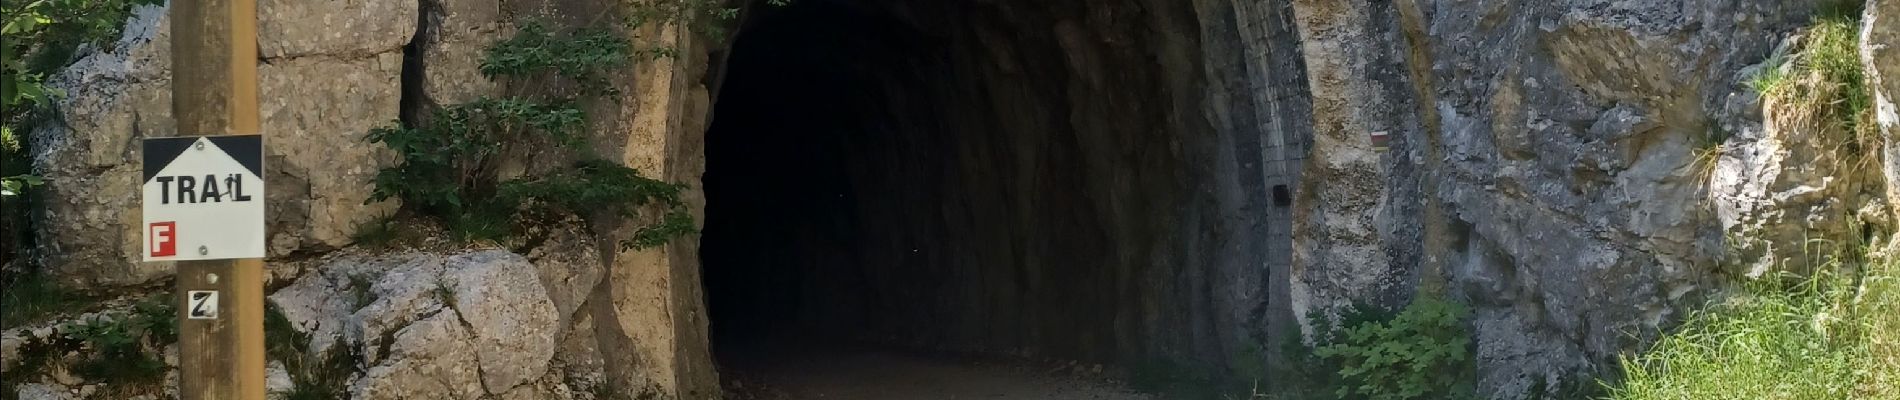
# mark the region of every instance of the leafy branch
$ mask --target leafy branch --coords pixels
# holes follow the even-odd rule
[[[541,90],[541,94],[482,99],[435,109],[424,122],[373,129],[366,138],[400,153],[403,162],[378,172],[370,201],[401,199],[409,210],[439,219],[465,239],[499,239],[515,234],[525,207],[545,206],[587,216],[602,211],[620,218],[637,219],[648,204],[660,207],[658,222],[637,228],[623,248],[656,247],[675,237],[694,232],[694,224],[679,195],[686,187],[641,176],[638,171],[594,155],[586,139],[587,115],[580,105],[586,98],[616,94],[606,74],[637,59],[671,56],[663,49],[636,49],[627,38],[610,30],[589,28],[562,31],[537,22],[526,22],[511,37],[488,48],[479,68],[490,79]],[[579,161],[535,176],[500,179],[499,169],[506,158],[526,154],[548,158],[565,156]],[[636,10],[634,19],[656,18],[652,7]],[[660,2],[671,7],[686,3]]]

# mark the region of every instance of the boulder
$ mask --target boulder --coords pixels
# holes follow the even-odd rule
[[[505,252],[490,251],[458,255],[447,260],[442,283],[452,297],[450,305],[456,309],[470,329],[476,345],[485,387],[491,393],[501,393],[543,375],[555,350],[561,315],[537,277],[537,269],[520,255]]]
[[[349,390],[352,398],[381,399],[476,399],[483,395],[475,346],[470,339],[470,333],[453,310],[437,309],[434,313],[392,332],[390,350],[365,372],[363,378],[353,383]]]
[[[582,332],[550,297],[550,292],[571,292],[571,287],[545,286],[543,282],[568,282],[542,276],[547,269],[532,263],[526,257],[504,250],[479,250],[451,253],[408,252],[372,254],[349,250],[326,259],[301,278],[269,297],[293,325],[310,334],[312,354],[343,350],[361,354],[366,372],[348,388],[358,398],[484,398],[488,396],[567,399],[569,375],[585,373],[568,366],[586,367],[593,355],[556,355],[567,349],[592,352],[592,345],[572,344],[574,340],[591,341],[591,324]],[[559,245],[565,240],[548,240],[544,246]]]

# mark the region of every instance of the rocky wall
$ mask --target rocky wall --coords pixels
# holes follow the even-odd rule
[[[1792,1],[1578,1],[1532,3],[1500,1],[1295,2],[1314,98],[1315,134],[1295,221],[1295,307],[1300,313],[1333,311],[1357,302],[1399,307],[1409,289],[1450,296],[1473,305],[1481,388],[1491,397],[1516,398],[1533,387],[1556,388],[1574,376],[1612,365],[1617,355],[1647,341],[1720,288],[1724,236],[1710,209],[1709,169],[1695,168],[1699,141],[1724,120],[1749,120],[1761,127],[1760,103],[1735,102],[1751,95],[1741,70],[1767,59],[1774,45],[1807,21],[1812,3]],[[1392,135],[1390,151],[1374,152],[1369,138],[1376,131]],[[1760,173],[1736,162],[1728,173]],[[1747,148],[1758,144],[1729,141],[1729,146]]]
[[[416,18],[416,4],[402,1],[315,4],[263,1],[259,8],[259,46],[260,114],[267,139],[269,254],[275,257],[346,246],[357,226],[393,212],[395,203],[365,203],[371,190],[367,182],[377,169],[394,162],[394,155],[362,139],[370,129],[396,121],[401,94],[402,46],[410,41]],[[171,263],[140,263],[141,231],[137,193],[139,139],[201,133],[178,133],[171,117],[169,26],[163,6],[140,6],[121,37],[108,48],[85,49],[75,64],[50,80],[50,85],[69,94],[57,100],[58,118],[33,133],[35,170],[49,182],[38,254],[48,272],[70,288],[96,290],[151,283],[170,276]],[[313,24],[322,20],[348,20],[355,29],[337,30]]]
[[[823,2],[877,19],[873,33],[836,41],[855,80],[846,103],[815,105],[859,111],[842,129],[859,133],[825,145],[848,154],[839,194],[858,203],[810,218],[834,225],[797,233],[790,256],[835,279],[811,279],[808,302],[872,305],[808,316],[894,341],[969,350],[1145,363],[1162,361],[1237,373],[1286,339],[1278,334],[1356,304],[1397,308],[1419,293],[1448,296],[1472,305],[1482,389],[1507,399],[1593,372],[1657,334],[1720,287],[1730,232],[1761,227],[1865,212],[1855,204],[1792,201],[1817,178],[1794,167],[1815,164],[1744,83],[1808,17],[1812,2],[1792,0],[1341,1],[1265,0],[972,2]],[[536,91],[488,82],[477,70],[480,51],[529,15],[580,24],[617,11],[618,4],[576,0],[377,0],[347,3],[268,0],[259,2],[261,107],[268,150],[271,255],[278,261],[306,259],[349,246],[356,227],[395,211],[393,203],[366,204],[370,176],[394,156],[361,138],[369,129],[477,97]],[[58,122],[34,132],[35,170],[49,179],[38,255],[55,278],[74,288],[100,292],[163,283],[172,267],[138,262],[137,139],[178,135],[170,118],[169,49],[163,7],[142,7],[113,46],[89,50],[51,83],[62,90]],[[593,226],[586,244],[525,254],[535,266],[548,257],[601,267],[539,271],[562,347],[599,355],[600,378],[617,386],[684,399],[716,394],[698,240],[679,240],[655,251],[622,250],[613,244],[636,224],[618,221]],[[678,56],[641,62],[611,76],[619,95],[588,104],[594,149],[653,176],[690,185],[686,198],[704,222],[702,181],[716,94],[741,55],[678,26],[650,26],[627,34],[643,46],[671,46]],[[1895,1],[1872,0],[1865,19],[1861,54],[1876,92],[1876,120],[1889,138],[1896,124],[1892,19]],[[534,351],[536,359],[438,379],[471,396],[506,394],[545,376],[544,342],[487,344]],[[496,337],[444,318],[391,324],[452,338],[412,354],[455,353]],[[1729,132],[1709,174],[1697,166],[1712,131]],[[439,294],[398,291],[432,310],[451,309]],[[378,354],[386,374],[421,373]],[[1861,185],[1819,197],[1850,197],[1879,187]],[[301,281],[338,274],[313,269]],[[443,272],[415,282],[447,282]],[[764,22],[774,11],[747,10]],[[1375,133],[1391,139],[1375,150]]]
[[[1900,182],[1900,139],[1900,101],[1900,1],[1888,0],[1869,0],[1863,16],[1859,52],[1867,72],[1869,85],[1873,93],[1874,120],[1883,139],[1883,172],[1887,182]],[[1885,194],[1888,200],[1900,199],[1900,185],[1887,185]]]
[[[266,136],[270,261],[273,268],[351,248],[360,226],[396,213],[396,202],[366,203],[376,171],[396,161],[394,154],[363,138],[371,129],[415,120],[433,108],[490,96],[530,93],[540,88],[513,88],[490,81],[477,68],[487,46],[506,37],[516,22],[528,18],[569,25],[618,23],[597,16],[620,12],[620,4],[583,1],[506,1],[478,0],[331,2],[264,0],[259,2],[261,116]],[[138,139],[199,133],[177,132],[171,118],[169,29],[164,6],[141,6],[113,45],[82,50],[77,62],[49,82],[66,93],[56,104],[58,119],[33,133],[35,171],[48,179],[38,254],[46,271],[66,287],[89,293],[126,293],[154,288],[170,279],[171,264],[139,262]],[[705,341],[693,240],[680,240],[660,251],[619,251],[612,238],[630,236],[632,224],[607,219],[585,235],[602,239],[557,255],[599,265],[599,277],[572,275],[587,282],[549,293],[561,311],[561,326],[590,331],[583,346],[612,357],[601,372],[613,387],[675,398],[701,398],[718,391]],[[701,81],[708,50],[680,25],[658,24],[627,34],[640,47],[675,47],[682,57],[639,61],[613,75],[618,95],[586,104],[595,150],[652,176],[691,184],[697,177],[699,151],[692,142],[704,128],[708,97]],[[504,395],[516,383],[484,384],[467,395]],[[562,162],[544,157],[524,157],[526,164]],[[444,331],[420,335],[421,340],[459,335]]]

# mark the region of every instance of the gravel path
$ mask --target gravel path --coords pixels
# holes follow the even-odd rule
[[[1033,365],[1023,362],[966,360],[862,348],[825,348],[821,349],[780,350],[767,357],[757,356],[726,361],[721,371],[729,399],[748,400],[961,400],[965,399],[1112,400],[1148,400],[1154,397],[1125,390],[1121,385],[1088,373],[1074,373],[1072,369]]]

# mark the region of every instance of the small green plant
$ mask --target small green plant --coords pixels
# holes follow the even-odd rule
[[[456,309],[459,303],[456,294],[448,284],[443,282],[438,282],[432,291],[436,298],[443,302],[444,305],[450,309]]]
[[[1768,61],[1765,68],[1749,80],[1749,86],[1767,100],[1767,104],[1787,128],[1816,132],[1813,136],[1836,155],[1834,175],[1846,175],[1874,167],[1880,142],[1872,121],[1872,96],[1866,85],[1866,73],[1858,54],[1858,44],[1862,1],[1831,0],[1821,4],[1810,26],[1796,42],[1798,52],[1789,56],[1778,56]]]
[[[268,304],[265,312],[266,352],[270,359],[281,362],[292,381],[292,389],[280,396],[286,400],[332,400],[350,398],[347,389],[350,378],[360,372],[361,353],[357,349],[345,343],[337,343],[321,354],[311,354],[310,348],[311,336],[301,331],[273,304]]]
[[[427,214],[454,217],[474,213],[510,213],[510,205],[483,201],[494,198],[496,185],[494,176],[502,155],[522,150],[542,139],[551,139],[571,148],[582,147],[580,130],[585,123],[583,112],[571,105],[542,104],[528,99],[485,99],[438,109],[424,126],[379,128],[371,131],[367,140],[383,144],[403,157],[402,164],[381,171],[374,179],[375,189],[370,200],[402,199],[406,205]]]
[[[1298,326],[1283,326],[1282,341],[1278,345],[1282,362],[1269,364],[1263,386],[1270,388],[1264,392],[1255,388],[1249,389],[1245,398],[1275,400],[1332,400],[1337,398],[1339,389],[1347,387],[1347,383],[1338,372],[1344,369],[1339,359],[1320,357],[1315,349],[1338,343],[1343,334],[1342,327],[1385,323],[1397,317],[1395,312],[1368,304],[1356,304],[1339,311],[1335,316],[1315,309],[1305,317],[1315,335],[1309,345]]]
[[[654,49],[637,50],[624,38],[604,29],[577,29],[564,33],[535,22],[524,23],[513,37],[490,47],[480,69],[492,79],[546,89],[540,95],[482,99],[438,108],[424,122],[372,130],[367,139],[383,144],[402,156],[402,163],[378,172],[370,202],[398,198],[411,211],[436,218],[464,240],[497,240],[514,235],[531,206],[543,206],[590,217],[604,212],[633,221],[649,203],[664,207],[657,222],[638,228],[622,247],[641,248],[661,245],[672,238],[695,231],[693,222],[678,195],[685,187],[640,176],[639,172],[593,154],[584,134],[588,118],[580,106],[584,98],[614,93],[611,83],[603,79],[608,71],[625,66],[638,54],[659,57]],[[505,180],[497,176],[505,158],[531,154],[538,158],[578,160],[563,168]],[[373,239],[384,235],[371,228],[365,236]]]
[[[1685,168],[1689,169],[1690,176],[1695,177],[1699,186],[1707,187],[1712,179],[1715,168],[1728,149],[1726,143],[1732,134],[1722,127],[1718,121],[1711,119],[1705,123],[1709,125],[1703,133],[1693,137],[1692,160]]]
[[[177,341],[176,311],[168,296],[154,296],[138,303],[129,311],[97,316],[60,326],[46,340],[34,339],[22,344],[20,352],[22,360],[15,364],[18,372],[8,371],[15,376],[26,376],[38,373],[68,353],[78,356],[68,370],[89,381],[108,383],[94,394],[93,398],[123,398],[160,391],[167,368],[161,354],[164,347]]]
[[[601,76],[601,72],[626,65],[634,56],[636,52],[631,43],[610,31],[602,29],[584,29],[565,35],[557,35],[541,22],[529,21],[521,24],[514,36],[489,48],[480,66],[481,73],[490,78],[505,77],[547,80],[551,75],[576,82],[599,93],[611,93],[611,84]],[[668,52],[660,49],[646,49],[640,52],[643,56],[657,58]]]
[[[1462,305],[1429,297],[1420,297],[1390,320],[1349,323],[1335,333],[1328,343],[1318,346],[1312,353],[1329,365],[1336,365],[1340,385],[1333,393],[1341,399],[1395,400],[1473,398],[1474,370],[1470,347],[1471,339],[1461,320],[1467,313]]]

